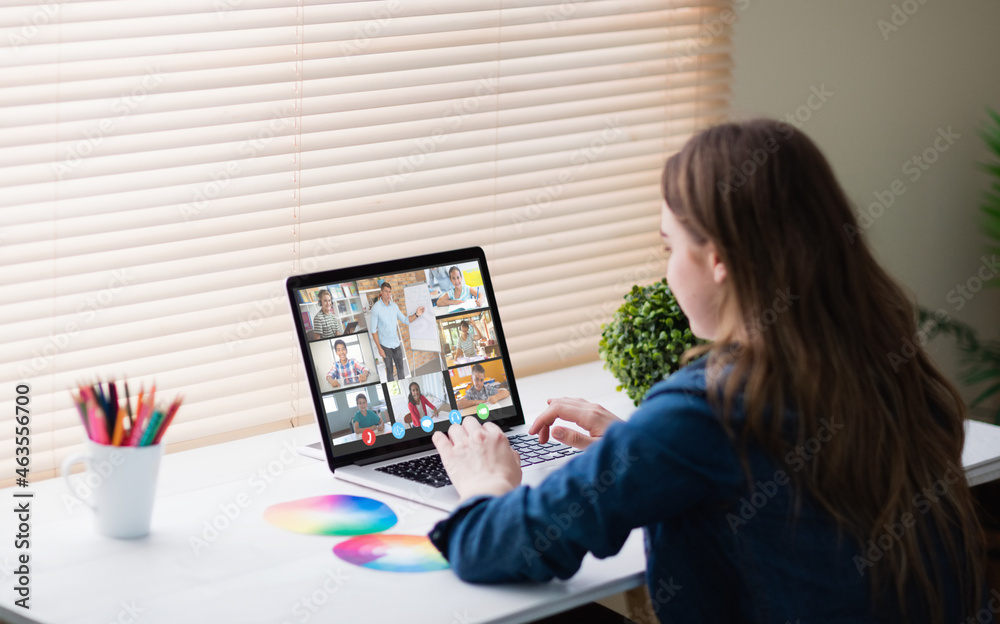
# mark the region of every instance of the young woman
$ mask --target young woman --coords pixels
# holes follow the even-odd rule
[[[986,606],[982,536],[961,466],[965,410],[959,395],[921,349],[913,355],[914,305],[868,251],[846,197],[817,146],[793,127],[767,119],[717,126],[698,135],[667,162],[663,176],[661,234],[669,253],[666,277],[695,334],[710,341],[688,354],[695,361],[652,388],[627,423],[600,407],[579,399],[553,399],[530,431],[587,449],[536,488],[519,488],[520,464],[497,426],[472,419],[433,438],[446,469],[465,502],[430,535],[460,577],[474,582],[542,581],[574,575],[587,551],[601,558],[617,553],[633,528],[645,527],[648,584],[654,613],[664,622],[963,622]],[[555,425],[559,418],[583,426],[589,436]],[[536,535],[559,536],[539,543]]]
[[[436,408],[423,394],[418,383],[412,382],[409,386],[408,407],[409,411],[409,415],[405,417],[405,423],[413,427],[419,427],[422,417],[429,415],[433,416]]]
[[[318,292],[321,309],[314,315],[313,322],[313,329],[320,339],[331,338],[344,333],[344,326],[338,317],[333,314],[332,296],[329,290],[322,290]]]

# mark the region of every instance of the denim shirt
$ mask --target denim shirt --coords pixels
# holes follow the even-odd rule
[[[899,621],[894,592],[886,598],[891,617],[877,619],[873,614],[869,574],[878,552],[867,553],[851,536],[838,532],[834,520],[805,493],[798,517],[793,522],[794,490],[790,474],[808,467],[813,452],[821,452],[822,438],[830,439],[843,425],[833,422],[798,454],[774,461],[754,444],[747,444],[747,457],[755,485],[751,490],[736,449],[706,400],[704,357],[652,387],[628,422],[610,425],[603,437],[535,487],[521,486],[500,497],[478,497],[468,500],[432,530],[429,536],[462,580],[480,583],[565,579],[574,575],[588,551],[601,559],[618,553],[633,529],[643,526],[647,559],[646,580],[654,613],[663,623],[758,622],[778,623]],[[951,621],[963,621],[956,609],[954,586],[945,594]],[[734,410],[734,426],[744,416]]]

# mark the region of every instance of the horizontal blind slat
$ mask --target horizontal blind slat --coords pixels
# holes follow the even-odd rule
[[[597,0],[581,4],[550,0],[434,0],[422,3],[303,0],[179,0],[169,3],[102,0],[58,3],[49,15],[43,5],[25,2],[0,6],[0,38],[16,43],[0,50],[0,267],[0,383],[31,382],[38,415],[33,423],[35,474],[49,474],[80,443],[82,430],[67,389],[97,375],[158,384],[165,397],[184,392],[188,399],[168,437],[171,448],[186,448],[224,437],[315,421],[284,286],[289,275],[450,249],[456,239],[485,248],[496,290],[492,299],[504,319],[509,361],[518,375],[595,358],[598,333],[632,283],[650,283],[664,273],[658,231],[662,162],[698,130],[726,118],[730,104],[732,3],[725,0]],[[0,465],[13,468],[13,457],[0,453]]]

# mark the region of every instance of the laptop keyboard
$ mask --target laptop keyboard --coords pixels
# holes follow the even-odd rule
[[[438,488],[452,484],[443,466],[439,455],[435,454],[377,468],[375,470]],[[522,468],[572,455],[581,452],[577,449],[561,444],[551,443],[539,444],[536,437],[528,435],[513,435],[507,436],[513,449],[520,454]]]

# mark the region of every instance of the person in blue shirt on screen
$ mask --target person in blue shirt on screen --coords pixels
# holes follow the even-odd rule
[[[545,443],[551,438],[584,450],[536,487],[521,487],[519,460],[498,425],[469,419],[432,439],[463,504],[429,534],[461,579],[483,583],[548,580],[573,576],[588,552],[600,558],[617,554],[633,529],[643,527],[647,559],[648,614],[666,623],[915,622],[938,624],[993,620],[1000,607],[1000,587],[986,593],[984,537],[961,465],[966,409],[960,395],[919,345],[914,303],[871,254],[848,200],[819,149],[802,132],[780,122],[765,119],[718,125],[695,136],[666,163],[662,179],[661,236],[667,251],[666,278],[695,335],[707,341],[687,353],[687,366],[652,387],[627,421],[583,399],[553,398],[528,430]],[[586,434],[558,425],[560,420],[578,424]]]
[[[358,410],[352,418],[352,426],[355,434],[360,434],[361,430],[368,428],[374,428],[377,434],[384,432],[384,424],[379,414],[374,411],[368,410],[368,399],[366,395],[362,393],[356,396],[356,403]]]
[[[380,356],[385,362],[387,381],[392,381],[397,378],[402,379],[405,374],[405,355],[403,346],[399,337],[397,321],[406,325],[425,313],[425,306],[420,306],[416,309],[414,314],[407,316],[402,313],[391,297],[392,287],[388,281],[382,281],[380,288],[380,297],[371,308],[371,324],[370,331]],[[394,376],[394,366],[396,371]]]

